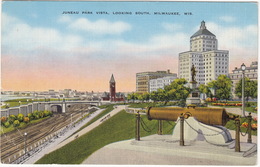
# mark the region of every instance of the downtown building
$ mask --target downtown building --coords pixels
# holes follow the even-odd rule
[[[218,50],[218,41],[215,35],[208,30],[207,29],[204,21],[202,21],[200,28],[197,32],[190,37],[190,51],[183,52],[179,54],[179,65],[178,74],[179,78],[185,78],[188,82],[191,81],[191,68],[193,64],[196,70],[196,74],[195,78],[198,84],[198,85],[203,84],[207,84],[207,83],[217,79],[219,75],[228,75],[229,65],[229,51],[225,50]]]
[[[235,88],[237,84],[242,78],[242,71],[241,67],[239,68],[235,67],[235,69],[231,71],[233,72],[229,74],[229,78],[231,79],[232,83],[232,96],[236,98],[239,98],[237,97],[236,97],[235,92]],[[258,78],[258,61],[254,61],[254,63],[253,61],[249,67],[246,67],[245,72],[245,77],[249,78],[251,80],[257,80]]]
[[[150,91],[149,92],[157,91],[159,89],[165,89],[163,88],[167,85],[169,85],[177,78],[177,74],[176,76],[172,76],[162,77],[164,78],[151,79],[149,83],[150,87]]]
[[[136,73],[136,92],[141,94],[146,93],[150,93],[150,81],[153,79],[161,78],[166,77],[173,77],[177,78],[177,74],[175,73],[171,73],[170,70],[166,70],[168,71],[164,71],[148,72],[144,72]]]

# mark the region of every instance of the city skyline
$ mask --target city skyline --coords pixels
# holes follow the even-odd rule
[[[197,31],[203,19],[206,23],[207,29],[218,37],[219,49],[229,50],[230,58],[229,74],[235,68],[244,63],[249,66],[252,62],[258,59],[257,47],[258,40],[257,36],[258,30],[258,12],[256,3],[202,2],[30,2],[18,2],[13,1],[2,3],[2,51],[1,66],[2,90],[27,91],[39,91],[52,89],[56,90],[68,88],[85,91],[109,91],[109,78],[113,74],[117,83],[117,90],[121,92],[128,92],[135,91],[136,73],[148,71],[165,71],[169,69],[174,73],[178,73],[178,54],[184,50],[189,50],[189,42],[191,35]]]

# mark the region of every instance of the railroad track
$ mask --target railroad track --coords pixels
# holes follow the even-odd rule
[[[17,130],[17,131],[1,135],[1,143],[0,147],[1,153],[1,159],[2,163],[9,163],[13,161],[18,157],[22,156],[25,152],[24,150],[25,144],[24,139],[25,139],[23,134],[26,132],[28,134],[26,142],[27,142],[26,146],[28,151],[33,149],[37,147],[47,140],[46,138],[51,136],[49,135],[55,135],[60,129],[64,128],[70,124],[71,122],[71,116],[72,116],[73,121],[81,117],[82,115],[82,107],[81,110],[76,111],[71,115],[71,113],[73,112],[69,112],[64,114],[54,114],[54,116],[40,122],[36,124],[30,126],[24,129]]]

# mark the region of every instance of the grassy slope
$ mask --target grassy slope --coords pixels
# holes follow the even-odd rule
[[[49,154],[44,156],[44,157],[35,163],[39,164],[80,164],[89,156],[94,152],[108,144],[118,141],[134,138],[135,136],[135,115],[128,114],[122,111],[116,115],[109,119],[99,126],[88,133],[80,137],[72,142],[57,150]],[[151,121],[147,120],[147,118],[143,116],[143,119],[146,123],[148,127],[153,128],[153,132],[149,133],[145,131],[141,128],[141,136],[145,136],[157,133],[157,121]],[[163,131],[166,132],[171,133],[172,126],[165,122]]]
[[[135,137],[135,115],[128,114],[122,111],[119,113],[88,133],[63,147],[45,156],[36,163],[41,164],[80,164],[89,156],[94,152],[108,144],[118,141],[130,139]],[[141,127],[141,137],[157,133],[157,120],[148,121],[146,117],[142,116],[143,119],[149,128],[154,130],[150,133],[146,132]],[[172,122],[168,123],[164,120],[163,127],[163,134],[168,134],[172,133],[174,123]],[[234,129],[234,121],[230,120],[226,126],[229,129]],[[146,107],[147,105],[134,105],[130,107]],[[246,130],[245,128],[240,128],[244,133]],[[253,135],[257,135],[257,131],[253,131]],[[111,109],[107,110],[103,114],[107,113]],[[241,120],[241,123],[245,121],[246,120]]]

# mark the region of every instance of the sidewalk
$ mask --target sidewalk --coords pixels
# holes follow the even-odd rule
[[[212,145],[204,141],[185,142],[185,146],[180,146],[178,141],[173,141],[172,136],[170,135],[152,135],[150,136],[142,137],[140,141],[137,141],[133,139],[114,143],[108,145],[99,150],[94,153],[83,162],[83,164],[118,165],[256,165],[257,155],[253,154],[247,157],[243,157],[244,151],[249,150],[256,145],[255,144],[243,143],[241,145],[241,152],[235,152],[234,149],[229,149],[228,147],[218,146]]]
[[[225,110],[229,113],[233,114],[242,115],[242,109],[240,108],[234,108],[236,107],[232,108],[226,107],[228,108],[215,106],[210,106],[208,107],[215,108],[225,108]],[[252,118],[257,117],[257,113],[253,113],[252,111],[251,116],[254,117]],[[249,114],[249,112],[247,111],[245,111],[245,115],[248,116]]]

